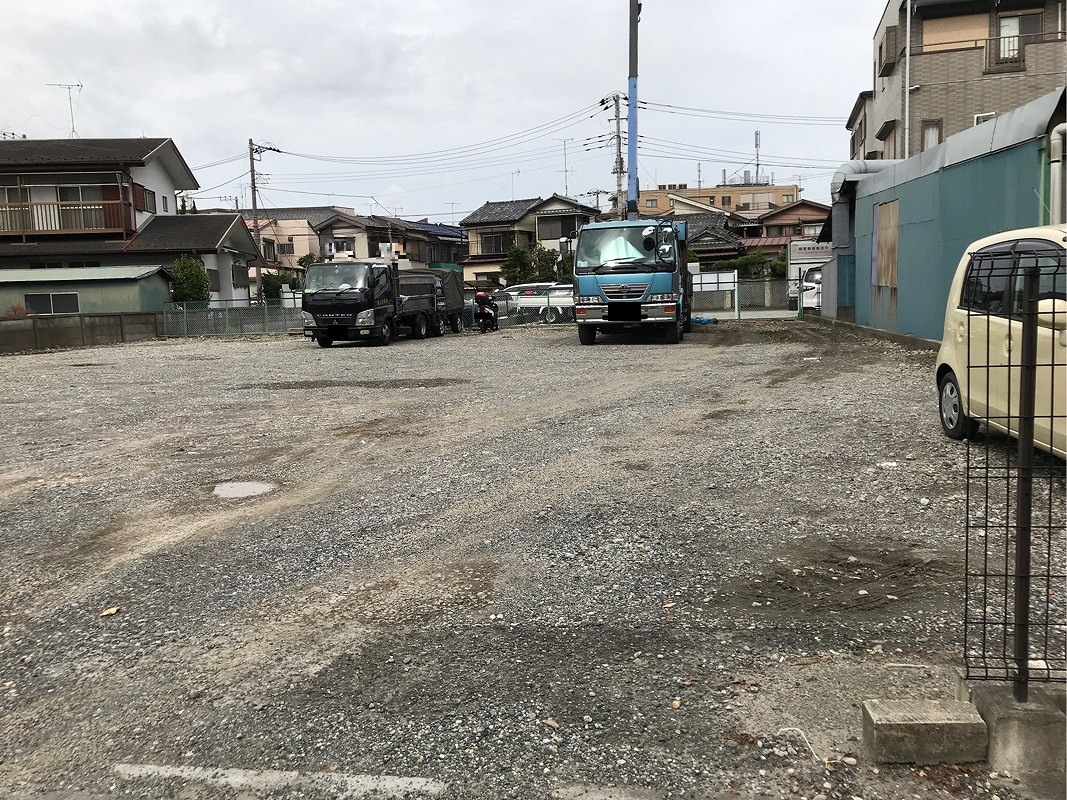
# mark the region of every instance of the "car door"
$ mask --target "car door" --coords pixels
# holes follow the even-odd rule
[[[977,252],[972,257],[967,269],[961,303],[966,313],[959,317],[956,335],[957,363],[966,366],[965,381],[961,388],[965,395],[969,417],[987,420],[996,427],[1006,430],[1008,375],[1006,371],[1011,348],[1010,305],[1013,256],[1010,250],[1011,243],[1002,243]]]
[[[1012,335],[1014,340],[1009,399],[1010,429],[1012,433],[1018,433],[1021,341],[1023,306],[1023,288],[1026,270],[1037,270],[1037,296],[1039,317],[1037,329],[1034,441],[1040,446],[1063,452],[1065,435],[1063,410],[1067,380],[1067,334],[1063,330],[1067,309],[1062,305],[1067,299],[1064,250],[1049,242],[1031,240],[1020,242],[1017,251],[1017,263],[1013,283]]]

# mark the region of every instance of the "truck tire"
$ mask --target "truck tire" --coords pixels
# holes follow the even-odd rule
[[[393,337],[392,325],[391,321],[388,321],[383,324],[381,331],[376,340],[376,345],[385,347],[389,345]]]
[[[325,334],[317,334],[315,337],[316,342],[320,347],[327,348],[332,346],[333,342],[332,338]]]
[[[578,330],[579,342],[583,345],[594,345],[596,338],[596,328],[588,325],[579,325]]]
[[[436,316],[433,324],[431,327],[431,334],[436,337],[443,336],[446,330],[446,321],[441,315]]]
[[[449,321],[450,328],[453,333],[459,333],[463,332],[465,326],[462,316],[459,314],[454,314],[450,316]]]
[[[428,331],[428,324],[425,316],[418,314],[412,322],[410,336],[414,339],[421,339],[426,338]]]

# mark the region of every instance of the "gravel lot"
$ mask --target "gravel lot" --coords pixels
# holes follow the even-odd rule
[[[863,752],[859,703],[866,698],[952,697],[952,669],[960,662],[964,447],[939,433],[931,353],[802,321],[721,323],[673,347],[638,338],[605,339],[581,348],[573,329],[534,329],[323,349],[297,338],[177,340],[0,358],[0,626],[0,797],[39,798],[441,797],[446,798],[845,798],[1026,797],[1016,781],[990,777],[986,767],[876,768]],[[265,482],[274,490],[245,498],[217,497],[214,487],[226,482]]]

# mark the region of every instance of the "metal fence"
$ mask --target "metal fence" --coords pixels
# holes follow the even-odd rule
[[[1067,372],[1067,303],[1064,299],[1064,264],[1062,250],[1058,260],[1020,252],[1001,254],[987,260],[972,259],[962,302],[967,311],[966,388],[972,413],[982,426],[968,441],[966,461],[964,652],[966,677],[979,680],[1012,680],[1017,700],[1026,701],[1029,681],[1060,682],[1067,680],[1067,530],[1065,516],[1065,477],[1063,460],[1035,448],[1035,441],[1062,450],[1065,428],[1065,376]]]
[[[185,336],[240,335],[247,334],[287,334],[290,329],[302,329],[301,309],[281,300],[269,299],[261,302],[237,301],[218,301],[166,303],[163,313],[163,335],[176,337]]]
[[[704,273],[694,278],[693,310],[695,315],[726,320],[757,319],[784,319],[802,317],[805,309],[797,307],[799,281],[782,278],[750,279],[739,279],[735,273]]]

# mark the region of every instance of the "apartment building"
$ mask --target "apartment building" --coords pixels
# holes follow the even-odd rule
[[[676,201],[672,195],[688,198],[724,211],[737,212],[765,212],[797,202],[804,188],[794,184],[779,184],[753,182],[750,173],[746,173],[748,180],[740,179],[736,182],[725,182],[716,186],[690,188],[687,183],[671,184],[661,184],[655,189],[640,189],[638,200],[638,211],[643,216],[670,213]]]
[[[1065,84],[1065,13],[1063,0],[889,0],[873,39],[872,62],[873,88],[859,93],[845,127],[851,132],[850,157],[854,159],[899,159],[915,155],[944,141],[947,137],[1017,108]]]

